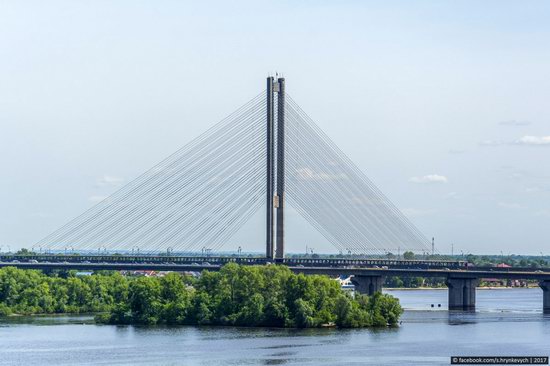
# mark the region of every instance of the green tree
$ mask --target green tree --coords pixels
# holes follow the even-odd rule
[[[161,293],[163,304],[161,319],[165,324],[185,324],[189,315],[191,308],[191,301],[192,291],[187,288],[183,280],[182,276],[176,273],[171,273],[160,279],[161,289]]]
[[[134,322],[141,324],[156,324],[159,319],[159,315],[162,308],[161,297],[161,287],[158,279],[151,277],[140,277],[130,283],[129,290],[129,308],[132,313],[132,318]]]
[[[308,302],[300,298],[295,301],[295,314],[294,312],[295,325],[300,328],[312,327],[316,325],[314,317],[314,309]]]
[[[36,253],[25,248],[22,248],[16,252],[15,251],[15,255],[35,255]]]

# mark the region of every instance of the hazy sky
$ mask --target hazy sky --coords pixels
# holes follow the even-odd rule
[[[279,71],[287,78],[287,91],[322,128],[428,237],[435,236],[439,252],[449,252],[453,242],[457,253],[550,253],[550,2],[546,1],[249,1],[4,1],[0,2],[0,243],[14,249],[32,244],[180,147],[264,89],[266,75]],[[289,250],[300,251],[308,244],[320,251],[331,251],[330,246],[318,238],[296,214],[289,213]],[[261,250],[263,242],[260,216],[245,229],[258,235],[242,239],[245,247]]]

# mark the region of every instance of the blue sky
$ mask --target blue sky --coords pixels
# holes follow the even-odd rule
[[[0,203],[0,244],[26,248],[180,147],[262,90],[267,75],[278,71],[285,74],[289,94],[428,237],[435,236],[438,250],[447,253],[454,242],[455,252],[548,254],[550,231],[550,27],[550,4],[546,1],[431,1],[240,1],[236,2],[134,1],[0,1]],[[289,250],[302,251],[306,244],[324,252],[332,249],[295,214],[289,212]],[[261,248],[262,218],[257,217],[234,239],[246,248]]]

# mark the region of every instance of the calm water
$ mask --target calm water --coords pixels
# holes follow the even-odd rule
[[[541,314],[542,296],[540,289],[478,290],[478,312],[471,314],[457,314],[437,309],[437,303],[445,309],[447,292],[443,290],[391,291],[407,310],[402,319],[402,325],[396,329],[370,330],[340,330],[330,329],[308,330],[252,329],[197,327],[158,328],[134,327],[96,326],[87,317],[40,317],[3,320],[0,324],[0,365],[210,365],[449,365],[449,355],[550,355],[550,317]]]

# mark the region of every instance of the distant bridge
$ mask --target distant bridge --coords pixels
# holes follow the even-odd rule
[[[404,277],[432,277],[445,278],[448,289],[450,310],[473,311],[476,305],[476,287],[482,278],[536,280],[543,291],[543,311],[550,314],[550,269],[483,267],[469,267],[458,261],[418,261],[359,259],[332,259],[286,258],[277,262],[286,266],[295,273],[331,275],[332,276],[351,275],[356,291],[370,295],[382,290],[385,277],[391,276]],[[217,271],[226,263],[237,263],[247,265],[258,265],[270,263],[264,258],[236,257],[204,257],[104,256],[59,255],[53,256],[45,255],[25,256],[3,255],[0,259],[0,267],[12,266],[25,269],[54,270],[108,270],[131,271],[145,270],[191,272],[198,272],[204,270]]]
[[[338,259],[286,258],[285,253],[285,209],[287,201],[342,254],[380,255],[409,251],[434,254],[434,246],[403,214],[319,128],[286,92],[285,79],[268,77],[266,90],[199,137],[98,204],[37,243],[34,247],[49,254],[23,257],[0,256],[0,265],[32,269],[138,270],[144,269],[178,271],[218,270],[223,264],[233,262],[249,265],[274,263],[286,265],[295,273],[338,275],[351,274],[357,291],[370,294],[381,290],[385,276],[424,276],[445,278],[449,291],[449,308],[453,310],[471,310],[475,308],[475,287],[481,277],[538,280],[544,292],[543,310],[550,311],[550,274],[529,269],[475,268],[465,267],[465,263],[452,261],[407,261],[376,259]],[[262,206],[265,210],[265,258],[235,257],[176,257],[172,253],[211,253],[221,248]],[[168,255],[114,256],[106,252],[164,253]],[[76,252],[81,254],[63,256],[50,254],[58,252]],[[98,256],[84,255],[96,251]]]

